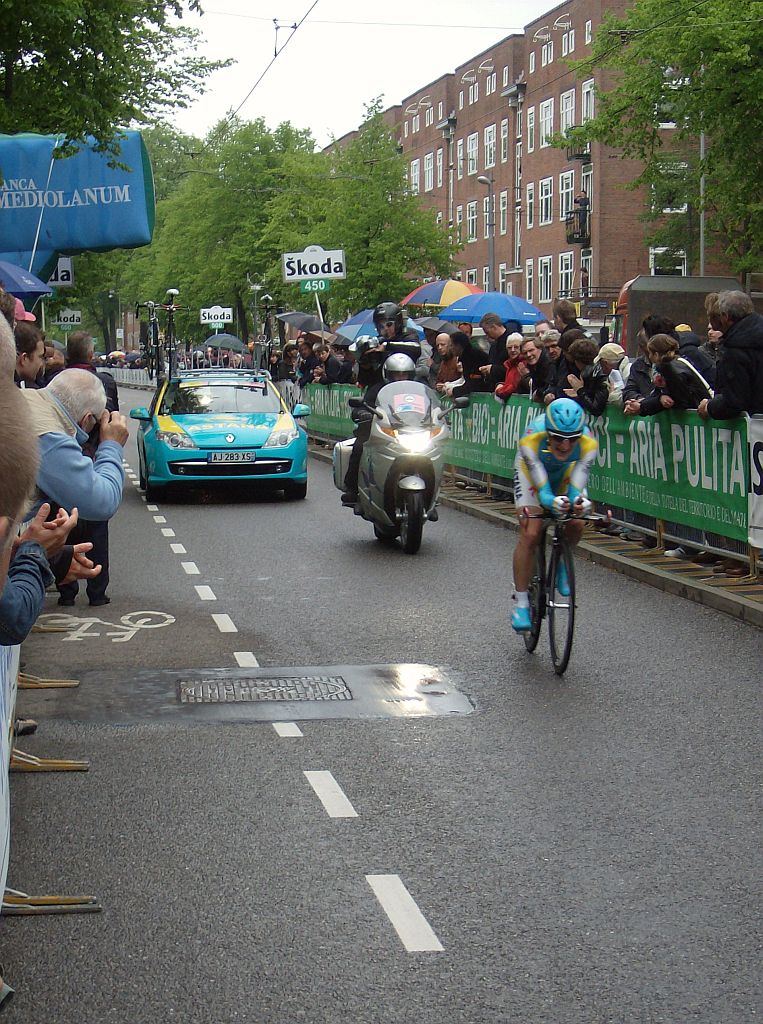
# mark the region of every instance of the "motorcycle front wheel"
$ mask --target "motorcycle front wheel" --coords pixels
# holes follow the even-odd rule
[[[402,504],[402,517],[400,527],[400,535],[403,551],[408,554],[414,554],[418,552],[422,540],[424,521],[424,505],[422,492],[416,491],[404,493]]]

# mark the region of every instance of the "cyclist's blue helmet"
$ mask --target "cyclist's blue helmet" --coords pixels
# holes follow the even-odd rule
[[[545,415],[546,425],[546,433],[567,438],[577,438],[581,436],[584,425],[584,410],[574,400],[565,397],[556,399],[548,405]]]

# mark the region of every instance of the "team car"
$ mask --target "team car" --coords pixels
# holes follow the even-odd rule
[[[187,484],[210,485],[225,481],[247,481],[283,491],[288,498],[304,499],[307,492],[307,433],[298,420],[310,414],[310,406],[297,404],[291,412],[266,372],[239,370],[182,370],[168,380],[160,381],[149,408],[132,408],[130,416],[141,423],[137,440],[140,484],[149,499],[155,499],[167,485]]]

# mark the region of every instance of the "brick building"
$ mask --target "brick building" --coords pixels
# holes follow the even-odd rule
[[[566,67],[566,59],[584,59],[605,13],[622,14],[629,5],[627,0],[568,0],[527,25],[523,35],[510,35],[384,112],[386,122],[395,128],[408,169],[409,185],[464,245],[457,258],[458,276],[487,290],[491,284],[490,239],[494,237],[493,288],[526,297],[550,314],[552,300],[561,294],[582,301],[583,316],[609,308],[623,282],[639,274],[652,273],[655,255],[646,244],[643,216],[647,195],[623,188],[639,174],[639,164],[596,142],[582,152],[551,147],[549,138],[581,123],[595,113],[595,91],[607,89],[606,73],[593,68],[590,78],[581,78]],[[724,269],[709,266],[708,274]]]

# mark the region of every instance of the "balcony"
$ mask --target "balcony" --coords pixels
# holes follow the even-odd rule
[[[572,139],[567,147],[566,152],[567,161],[572,161],[579,160],[585,162],[590,162],[591,156],[590,143],[578,142]],[[571,127],[565,134],[569,136],[576,130],[576,127]]]
[[[567,244],[579,244],[585,246],[590,246],[591,242],[590,223],[589,211],[581,211],[569,212],[565,218],[565,222],[566,240]]]

